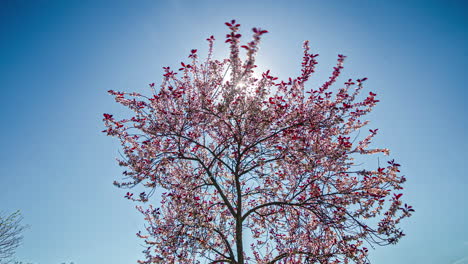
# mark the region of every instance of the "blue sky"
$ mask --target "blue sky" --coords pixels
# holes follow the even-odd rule
[[[24,234],[24,243],[17,251],[18,259],[41,264],[52,264],[70,261],[80,264],[110,263],[117,264],[134,263],[141,255],[142,248],[135,234],[144,224],[134,204],[123,198],[125,191],[113,187],[112,180],[120,178],[120,170],[115,162],[119,147],[116,141],[103,135],[102,113],[108,112],[120,115],[125,113],[105,91],[109,89],[146,92],[148,83],[161,81],[162,66],[177,66],[193,47],[206,54],[206,38],[213,34],[218,40],[214,50],[219,57],[225,55],[227,46],[222,41],[226,32],[224,22],[234,18],[242,24],[244,33],[248,33],[253,26],[269,29],[261,45],[258,63],[261,69],[270,69],[282,78],[298,74],[303,40],[310,40],[312,49],[320,54],[317,76],[309,85],[324,81],[339,53],[347,55],[344,74],[353,77],[369,77],[366,88],[377,93],[381,102],[370,116],[371,127],[381,129],[375,145],[390,148],[407,178],[405,197],[416,209],[414,216],[403,224],[407,234],[398,245],[381,248],[371,252],[371,260],[376,264],[411,263],[438,264],[460,264],[468,258],[468,191],[468,180],[465,167],[467,144],[467,97],[466,77],[468,73],[467,5],[465,1],[295,1],[163,1],[40,1],[0,0],[0,88],[2,93],[0,143],[0,191],[1,211],[10,212],[20,209],[29,228]]]

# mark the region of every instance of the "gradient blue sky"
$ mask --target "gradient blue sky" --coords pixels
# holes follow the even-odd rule
[[[105,91],[110,89],[147,92],[147,84],[161,81],[162,66],[177,66],[193,47],[206,54],[206,37],[213,34],[218,40],[214,51],[220,56],[226,54],[226,46],[222,41],[226,32],[225,21],[235,18],[242,24],[244,34],[255,26],[269,29],[261,47],[258,63],[261,69],[271,68],[273,73],[285,77],[298,74],[303,40],[310,39],[312,49],[320,54],[317,77],[310,85],[321,83],[330,71],[339,52],[348,56],[344,72],[346,76],[370,78],[365,89],[376,91],[381,102],[370,116],[372,128],[381,128],[376,145],[391,148],[393,157],[403,165],[402,171],[408,178],[405,193],[406,198],[416,209],[414,216],[403,224],[407,234],[398,245],[381,248],[371,252],[371,260],[378,264],[409,263],[440,264],[461,264],[468,255],[468,180],[466,170],[467,134],[467,17],[468,9],[465,1],[254,1],[92,1],[24,1],[0,0],[0,88],[2,93],[0,143],[0,191],[1,210],[8,213],[20,208],[30,229],[25,232],[24,244],[17,251],[18,259],[41,264],[57,264],[67,260],[79,264],[133,264],[141,255],[142,247],[135,234],[144,224],[133,203],[123,198],[125,191],[113,187],[112,180],[120,178],[120,170],[115,162],[119,147],[117,141],[102,134],[102,113],[124,114],[122,110]]]

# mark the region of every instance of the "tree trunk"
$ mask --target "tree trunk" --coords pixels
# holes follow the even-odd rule
[[[241,217],[237,217],[236,226],[236,240],[237,256],[237,260],[238,258],[237,264],[244,264],[243,247],[243,238],[242,222]]]

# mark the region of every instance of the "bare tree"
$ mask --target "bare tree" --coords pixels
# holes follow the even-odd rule
[[[0,215],[0,264],[7,263],[11,263],[11,258],[14,254],[17,247],[20,245],[23,238],[22,233],[26,226],[21,225],[21,221],[23,218],[20,213],[20,211],[17,211],[7,216]]]

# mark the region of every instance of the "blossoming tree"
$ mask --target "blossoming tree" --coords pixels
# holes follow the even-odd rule
[[[254,75],[255,57],[261,37],[268,31],[257,28],[253,28],[253,40],[244,45],[240,43],[239,25],[234,20],[225,24],[231,29],[225,40],[230,45],[230,57],[221,61],[213,58],[214,36],[208,37],[209,51],[206,60],[200,61],[197,50],[191,50],[188,62],[183,62],[177,71],[164,66],[164,77],[159,89],[150,83],[151,96],[113,91],[109,91],[119,103],[134,111],[134,116],[129,119],[118,120],[109,114],[104,114],[105,132],[120,139],[124,154],[118,163],[128,169],[123,173],[128,180],[113,183],[118,187],[129,188],[139,185],[149,190],[138,195],[128,192],[126,198],[147,203],[155,192],[161,197],[155,206],[137,207],[148,223],[146,231],[136,233],[146,242],[145,259],[138,263],[347,263],[363,263],[367,261],[368,246],[396,243],[404,234],[397,226],[402,218],[410,216],[413,209],[402,202],[401,185],[406,179],[399,175],[399,164],[391,160],[384,166],[361,168],[355,160],[361,155],[380,153],[388,154],[388,149],[374,149],[369,146],[378,129],[370,129],[368,135],[357,140],[357,134],[369,122],[361,120],[377,104],[376,95],[371,92],[361,100],[359,96],[366,78],[348,81],[332,90],[342,70],[345,57],[341,54],[330,78],[318,88],[306,88],[306,83],[314,72],[317,54],[309,53],[308,41],[304,43],[304,51],[300,76],[281,81],[267,70],[259,78]],[[240,49],[246,49],[245,59],[241,59]]]

